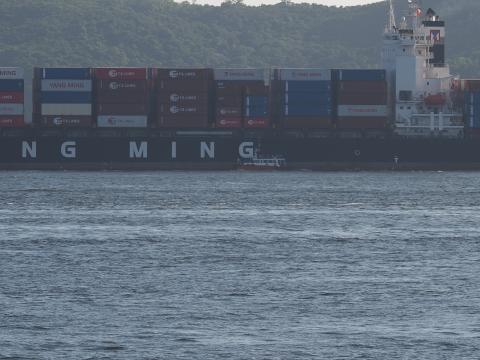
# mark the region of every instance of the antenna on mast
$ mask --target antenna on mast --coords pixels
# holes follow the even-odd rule
[[[387,21],[385,32],[395,32],[397,28],[396,26],[395,13],[394,9],[393,0],[386,0],[388,4],[388,23]]]

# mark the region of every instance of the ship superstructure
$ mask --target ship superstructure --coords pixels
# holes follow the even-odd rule
[[[389,84],[390,97],[394,130],[396,134],[404,136],[421,136],[462,137],[464,132],[463,117],[461,110],[455,103],[455,79],[445,61],[445,22],[431,9],[424,11],[417,0],[409,0],[407,16],[403,17],[399,25],[396,24],[392,0],[388,0],[388,20],[384,36],[383,61]]]

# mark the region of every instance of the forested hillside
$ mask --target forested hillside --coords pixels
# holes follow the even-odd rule
[[[1,0],[0,65],[40,66],[91,66],[114,65],[252,67],[262,66],[323,67],[374,67],[380,65],[380,51],[386,14],[385,4],[340,8],[303,4],[250,7],[239,4],[226,3],[220,7],[194,5],[163,0]],[[477,35],[480,0],[458,0],[454,2],[443,0],[425,1],[426,5],[432,5],[440,14],[445,13],[447,24],[448,57],[455,70],[465,76],[480,76],[480,41]],[[398,16],[402,13],[399,6]]]

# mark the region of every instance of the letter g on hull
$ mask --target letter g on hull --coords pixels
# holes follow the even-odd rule
[[[61,155],[65,158],[76,158],[76,142],[74,141],[66,141],[68,142],[64,142],[61,147]]]
[[[239,156],[242,158],[246,159],[253,158],[254,156],[254,143],[252,142],[242,142],[239,147]]]

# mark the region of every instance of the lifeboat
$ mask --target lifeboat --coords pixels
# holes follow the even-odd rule
[[[437,94],[435,94],[427,96],[424,100],[426,105],[434,105],[432,106],[439,105],[444,105],[446,102],[446,98],[445,94],[439,93]]]

